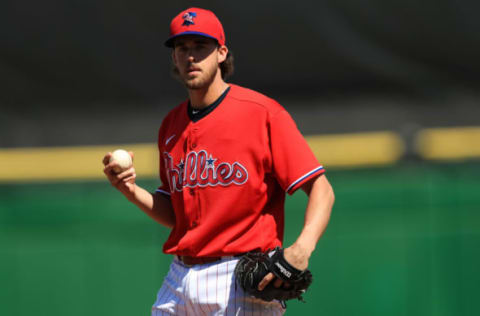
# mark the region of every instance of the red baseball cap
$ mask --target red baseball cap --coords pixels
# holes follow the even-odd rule
[[[173,41],[176,37],[184,35],[199,35],[214,39],[221,45],[225,45],[225,36],[222,24],[212,11],[193,7],[180,12],[175,18],[172,19],[170,26],[170,36],[164,45],[168,47],[173,47]]]

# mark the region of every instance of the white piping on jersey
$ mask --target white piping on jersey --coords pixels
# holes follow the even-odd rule
[[[297,184],[302,181],[306,178],[319,171],[325,168],[322,167],[324,166],[320,166],[316,168],[302,176],[291,184],[287,189],[286,192],[288,192]]]
[[[155,191],[169,196],[171,195],[171,193],[160,189],[159,189],[158,189]]]
[[[166,140],[165,145],[165,146],[169,144],[168,143],[177,135],[174,134],[172,135]]]

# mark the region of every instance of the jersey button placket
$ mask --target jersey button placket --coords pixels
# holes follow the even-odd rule
[[[191,204],[191,209],[192,211],[191,216],[190,227],[195,228],[199,225],[200,215],[201,211],[199,207],[200,203],[198,201],[198,195],[197,188],[191,186],[188,190],[189,199]],[[198,142],[196,133],[199,129],[195,127],[190,130],[189,134],[189,138],[188,142],[190,151],[194,151],[198,146]]]
[[[198,201],[198,197],[197,190],[194,188],[189,188],[188,191],[192,205],[191,203],[191,208],[193,211],[191,215],[191,220],[190,224],[191,228],[194,228],[198,226],[199,219],[200,215],[200,210]]]
[[[197,146],[197,140],[196,133],[198,130],[198,128],[192,128],[190,132],[190,149],[194,150]]]

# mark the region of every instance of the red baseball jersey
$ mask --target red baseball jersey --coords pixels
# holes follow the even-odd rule
[[[158,145],[160,156],[160,176],[162,184],[157,191],[169,195],[176,215],[176,223],[163,249],[165,253],[192,256],[221,256],[238,254],[254,250],[264,251],[282,244],[284,228],[284,210],[285,192],[291,194],[307,181],[323,173],[324,169],[318,162],[291,117],[283,107],[274,100],[254,91],[231,84],[229,88],[217,101],[211,112],[197,120],[192,120],[188,100],[176,107],[166,116],[159,130]]]

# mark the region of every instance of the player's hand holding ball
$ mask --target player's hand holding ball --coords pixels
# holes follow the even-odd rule
[[[113,186],[117,188],[121,192],[128,198],[134,195],[135,187],[135,181],[136,175],[135,170],[133,166],[133,152],[128,152],[122,149],[118,149],[114,151],[106,154],[103,159],[104,168],[104,172],[107,177]]]
[[[132,157],[128,152],[122,149],[116,149],[111,155],[109,159],[109,163],[116,162],[116,163],[113,167],[113,171],[117,174],[129,169],[131,167],[132,167],[133,162]]]

